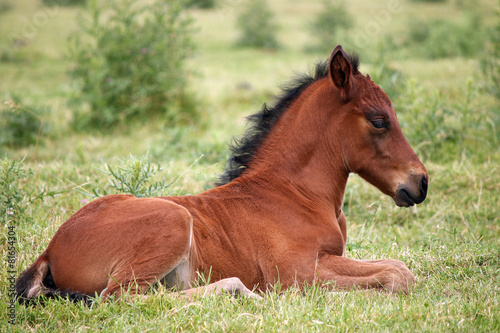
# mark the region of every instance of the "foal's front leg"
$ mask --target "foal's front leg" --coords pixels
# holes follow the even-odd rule
[[[197,296],[205,296],[209,294],[214,294],[219,295],[225,293],[238,297],[244,297],[256,299],[262,299],[262,297],[256,294],[250,290],[242,283],[240,279],[236,277],[233,277],[220,280],[209,285],[185,290],[179,292],[177,293],[181,295],[190,298]]]
[[[407,293],[409,286],[415,279],[411,273],[402,262],[403,267],[395,260],[374,262],[355,260],[344,257],[331,255],[323,255],[318,259],[317,272],[317,276],[321,282],[333,282],[337,288],[345,289],[354,287],[369,288],[382,288],[390,292],[400,292]]]
[[[399,260],[391,259],[383,259],[379,260],[355,260],[362,263],[369,263],[381,265],[391,265],[396,267],[400,269],[410,283],[414,282],[415,281],[415,277],[412,273],[408,268],[405,263]]]

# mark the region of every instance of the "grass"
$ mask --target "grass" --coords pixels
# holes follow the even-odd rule
[[[396,208],[392,201],[355,175],[350,178],[346,192],[344,208],[348,222],[348,257],[364,259],[391,258],[403,260],[418,278],[409,295],[392,295],[366,291],[329,293],[312,285],[304,290],[269,291],[261,301],[209,296],[190,302],[174,297],[162,289],[152,292],[148,300],[99,303],[91,308],[61,300],[52,300],[42,307],[16,306],[16,323],[8,324],[8,277],[7,266],[0,272],[0,330],[23,331],[284,331],[476,331],[491,332],[500,330],[500,144],[500,102],[483,92],[478,58],[424,59],[396,47],[390,54],[390,65],[403,73],[418,94],[415,110],[408,106],[412,91],[408,88],[393,100],[407,135],[411,133],[413,112],[425,115],[422,119],[433,121],[432,99],[437,97],[442,106],[482,114],[482,118],[459,117],[448,120],[466,130],[468,136],[434,146],[425,143],[418,132],[407,139],[424,159],[431,178],[428,198],[422,205],[409,209]],[[67,58],[67,37],[78,29],[75,20],[81,8],[61,8],[23,46],[13,47],[8,38],[12,29],[17,32],[41,10],[37,1],[10,1],[10,8],[0,10],[0,53],[7,49],[15,56],[0,58],[0,102],[8,100],[11,94],[21,95],[26,105],[47,106],[52,112],[44,116],[51,129],[36,145],[20,148],[0,147],[1,154],[7,158],[23,162],[36,173],[20,181],[20,189],[25,191],[51,189],[61,194],[28,204],[21,218],[14,221],[8,216],[2,217],[2,234],[7,235],[8,227],[16,226],[16,271],[24,270],[44,250],[57,228],[90,198],[76,191],[105,186],[108,176],[100,171],[108,165],[118,166],[131,155],[148,156],[166,169],[157,174],[157,179],[177,180],[169,190],[174,194],[194,194],[210,188],[220,172],[228,154],[226,143],[245,129],[244,117],[254,112],[279,92],[278,85],[329,55],[303,52],[309,41],[306,28],[312,16],[321,9],[321,1],[293,3],[283,0],[269,2],[280,26],[278,38],[283,47],[273,52],[235,48],[235,15],[239,6],[223,2],[215,10],[192,10],[199,30],[193,38],[199,49],[188,65],[199,74],[190,84],[201,101],[201,116],[189,126],[177,127],[155,121],[131,125],[108,134],[74,133],[70,127],[71,112],[66,102],[72,91],[72,84],[65,74],[71,63]],[[442,17],[460,20],[464,10],[457,2],[449,1],[444,3],[402,2],[402,9],[368,46],[360,49],[363,74],[378,65],[370,61],[376,53],[376,43],[384,43],[387,34],[403,39],[409,17]],[[356,14],[356,26],[353,33],[362,32],[378,10],[386,8],[385,1],[346,1],[347,9]],[[477,7],[486,25],[495,23],[493,9],[499,6],[493,1],[482,0]],[[0,242],[2,258],[8,258],[8,239],[4,236]],[[473,86],[473,103],[464,107],[469,81]],[[474,119],[469,123],[458,123],[464,119]]]

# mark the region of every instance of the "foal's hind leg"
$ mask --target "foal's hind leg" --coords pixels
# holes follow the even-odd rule
[[[190,256],[193,240],[192,217],[187,210],[176,204],[163,200],[156,199],[156,207],[150,209],[151,216],[147,216],[137,221],[138,227],[146,225],[145,221],[155,221],[147,233],[129,240],[129,244],[124,244],[122,249],[123,254],[119,256],[112,268],[106,286],[100,295],[104,299],[112,295],[119,298],[124,291],[133,295],[144,294],[150,287],[160,282],[167,274],[178,271],[180,267],[183,272],[183,278],[189,283],[191,274],[190,269]]]

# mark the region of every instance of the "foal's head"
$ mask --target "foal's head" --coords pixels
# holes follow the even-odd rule
[[[339,45],[334,50],[330,58],[329,71],[329,77],[332,88],[340,101],[337,115],[339,122],[331,140],[336,140],[342,152],[344,163],[348,171],[356,173],[386,194],[392,197],[397,205],[406,207],[423,202],[426,197],[429,177],[425,167],[416,155],[403,135],[393,107],[387,95],[368,76],[364,76],[357,70],[357,66]]]

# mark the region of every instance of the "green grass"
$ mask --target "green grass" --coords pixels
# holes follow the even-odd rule
[[[418,279],[408,295],[392,295],[366,291],[329,293],[314,286],[305,289],[269,292],[259,301],[210,296],[190,302],[175,297],[163,290],[154,291],[148,300],[99,303],[91,308],[61,300],[52,300],[42,307],[16,306],[16,324],[9,326],[7,315],[7,265],[0,272],[0,331],[183,331],[430,331],[500,331],[500,102],[483,91],[484,82],[479,69],[479,58],[424,59],[400,47],[410,18],[445,18],[462,21],[465,8],[453,0],[439,4],[403,1],[401,13],[393,15],[389,26],[383,28],[368,47],[360,49],[363,74],[378,66],[372,60],[377,53],[377,44],[386,42],[386,36],[393,36],[396,45],[388,54],[390,66],[402,72],[411,84],[393,101],[410,143],[423,158],[431,178],[428,198],[422,205],[408,209],[397,208],[392,201],[355,175],[348,182],[344,208],[348,222],[348,257],[365,259],[390,258],[403,260]],[[44,250],[57,228],[90,198],[77,191],[106,186],[107,175],[98,170],[107,165],[118,166],[132,154],[138,156],[148,155],[165,168],[155,179],[178,180],[169,188],[172,194],[194,194],[211,187],[222,169],[228,153],[226,146],[232,136],[241,134],[245,127],[244,117],[255,112],[279,92],[279,85],[329,55],[303,52],[310,43],[307,28],[312,16],[321,10],[321,1],[293,2],[283,0],[269,1],[279,26],[278,37],[282,48],[273,52],[233,47],[237,36],[235,21],[238,6],[224,1],[214,10],[192,10],[198,30],[193,39],[199,48],[188,64],[198,74],[189,84],[200,101],[200,117],[187,126],[173,126],[156,121],[131,125],[109,133],[76,133],[70,128],[71,110],[66,103],[74,87],[66,73],[72,62],[67,58],[67,37],[78,29],[75,19],[82,8],[61,8],[22,46],[14,48],[9,39],[10,31],[16,32],[40,10],[39,1],[10,1],[10,8],[0,6],[0,103],[13,94],[22,96],[24,104],[50,108],[51,112],[43,117],[51,128],[36,145],[20,148],[0,147],[1,156],[16,160],[26,157],[24,164],[36,173],[20,183],[20,190],[52,189],[62,193],[27,205],[22,217],[13,222],[8,216],[2,217],[2,234],[7,235],[9,225],[16,227],[16,271],[21,272]],[[386,1],[346,1],[347,8],[357,18],[353,34],[364,29],[376,11],[386,8]],[[443,141],[412,131],[417,112],[421,121],[445,130],[461,128],[466,135]],[[499,2],[483,0],[475,6],[487,28],[496,23],[494,10]],[[439,101],[439,108],[461,112],[444,123],[437,122],[432,99]],[[7,237],[0,240],[2,259],[8,258]],[[469,104],[466,98],[468,92],[473,98]],[[11,56],[1,57],[6,49]],[[242,83],[251,89],[240,89]],[[348,46],[350,41],[338,41]]]

